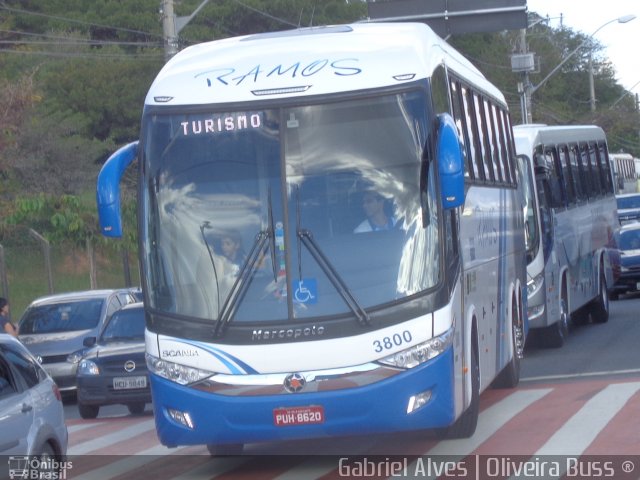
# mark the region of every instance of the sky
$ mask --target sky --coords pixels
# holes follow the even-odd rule
[[[640,93],[640,0],[527,0],[528,12],[535,12],[544,17],[550,16],[549,27],[559,27],[561,20],[565,26],[585,35],[591,35],[597,30],[594,37],[604,48],[601,54],[609,58],[616,72],[616,78],[623,87],[635,93]],[[616,22],[611,23],[598,30],[603,24],[626,15],[634,15],[638,18],[624,24]]]

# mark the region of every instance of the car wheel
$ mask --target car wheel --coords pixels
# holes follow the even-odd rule
[[[143,413],[144,413],[146,404],[142,402],[137,402],[135,403],[127,404],[127,407],[130,413],[135,415],[139,415]]]
[[[78,408],[80,415],[83,419],[95,419],[98,415],[100,407],[96,405],[90,405],[78,403]]]
[[[206,446],[211,456],[230,456],[241,455],[243,450],[244,446],[243,444],[210,444]]]
[[[29,478],[63,478],[59,476],[62,472],[61,458],[57,455],[52,445],[48,442],[46,442],[34,453],[33,458],[37,458],[37,462],[32,462],[29,464],[36,467],[37,476]],[[35,475],[34,471],[31,475]]]

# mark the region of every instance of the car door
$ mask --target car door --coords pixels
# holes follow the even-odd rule
[[[1,345],[0,346],[0,455],[25,455],[28,451],[27,439],[34,417],[34,410],[29,391],[25,388],[25,384],[19,373],[9,362]]]

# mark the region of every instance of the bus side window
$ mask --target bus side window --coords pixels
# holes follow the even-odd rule
[[[543,157],[547,167],[550,193],[551,196],[550,201],[551,208],[560,208],[565,206],[564,204],[561,181],[561,178],[557,169],[557,164],[556,160],[557,156],[557,151],[555,147],[549,147],[545,148]]]
[[[482,165],[480,142],[479,139],[473,104],[472,93],[470,89],[466,87],[462,87],[462,93],[463,103],[467,128],[469,135],[469,146],[470,158],[469,160],[472,166],[474,179],[483,180],[485,179],[484,169]]]
[[[493,167],[493,163],[491,155],[491,149],[488,140],[487,125],[487,121],[484,114],[483,99],[479,94],[474,94],[475,116],[478,122],[478,131],[481,156],[484,168],[485,180],[492,183],[495,181],[495,172]]]
[[[470,144],[468,128],[462,104],[463,103],[461,89],[459,82],[452,79],[450,83],[450,91],[452,103],[453,115],[463,146],[462,150],[465,166],[464,175],[466,179],[470,178],[471,179],[475,178],[473,171],[473,167],[470,162],[471,157],[470,152]]]
[[[596,153],[597,149],[595,142],[589,142],[587,149],[592,173],[592,184],[596,195],[601,195],[604,191],[601,171],[600,168]]]
[[[577,168],[579,173],[579,181],[581,196],[581,200],[586,200],[591,196],[590,189],[590,181],[588,177],[588,171],[585,169],[587,168],[582,157],[579,147],[576,145],[571,149],[574,153],[577,164]]]
[[[611,177],[610,171],[609,164],[606,154],[606,149],[604,143],[597,143],[595,153],[601,176],[602,190],[604,194],[608,194],[613,193],[613,183]]]
[[[563,173],[564,183],[566,189],[567,199],[568,205],[572,205],[576,203],[577,197],[575,182],[571,168],[570,156],[567,147],[564,145],[559,148],[560,160]]]

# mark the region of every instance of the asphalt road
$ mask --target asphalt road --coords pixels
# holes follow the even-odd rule
[[[569,337],[562,348],[552,349],[539,347],[534,333],[526,344],[525,357],[522,364],[521,379],[527,381],[579,378],[605,376],[634,375],[640,374],[640,294],[624,295],[619,301],[610,301],[610,313],[609,322],[602,324],[589,324],[572,327]]]

